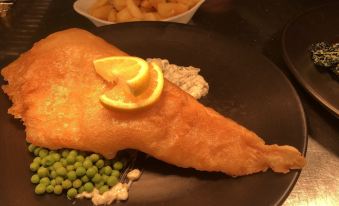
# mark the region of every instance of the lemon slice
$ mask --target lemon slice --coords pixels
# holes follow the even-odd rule
[[[141,58],[128,56],[112,56],[114,57],[109,57],[96,60],[93,61],[94,66],[97,73],[103,78],[107,81],[112,82],[117,82],[119,78],[126,82],[133,94],[137,95],[143,92],[143,90],[147,87],[147,83],[149,80],[149,67],[147,62]]]
[[[117,84],[113,89],[107,92],[100,97],[100,99],[103,104],[112,108],[123,110],[133,110],[143,108],[152,104],[158,100],[161,95],[163,88],[164,83],[164,79],[162,71],[157,64],[152,63],[149,72],[149,76],[150,76],[147,88],[139,96],[135,96],[129,92],[127,84],[121,83]]]

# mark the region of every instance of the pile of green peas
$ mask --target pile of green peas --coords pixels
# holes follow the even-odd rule
[[[92,192],[94,188],[97,188],[101,195],[119,182],[120,173],[124,166],[121,161],[104,159],[101,155],[94,153],[89,153],[76,150],[63,149],[59,150],[50,150],[30,144],[28,146],[28,150],[35,156],[33,160],[30,164],[30,170],[34,173],[31,177],[31,183],[36,184],[35,189],[35,193],[41,195],[47,193],[52,193],[59,195],[66,191],[67,197],[71,199],[77,195],[85,191],[88,192]]]

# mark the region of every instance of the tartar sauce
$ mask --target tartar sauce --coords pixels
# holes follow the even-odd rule
[[[91,192],[90,193],[86,192],[82,192],[75,197],[79,199],[87,198],[91,198],[94,205],[105,205],[110,204],[116,200],[118,201],[121,200],[127,200],[128,198],[128,190],[133,181],[138,180],[141,175],[141,171],[137,169],[134,169],[127,174],[127,177],[129,181],[128,183],[119,183],[114,186],[108,191],[104,193],[103,192],[102,196],[96,188]]]

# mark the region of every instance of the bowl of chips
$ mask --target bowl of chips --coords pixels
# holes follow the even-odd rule
[[[97,26],[101,26],[118,23],[136,21],[165,21],[181,23],[188,23],[191,19],[197,10],[205,0],[77,0],[73,5],[74,10],[81,15],[87,18]]]

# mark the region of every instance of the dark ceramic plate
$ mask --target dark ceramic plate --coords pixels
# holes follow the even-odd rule
[[[132,55],[144,57],[156,57],[167,58],[173,63],[180,65],[192,65],[202,68],[201,73],[210,84],[210,92],[207,97],[202,100],[203,103],[232,118],[254,131],[265,139],[268,144],[272,143],[293,145],[305,154],[307,142],[305,118],[299,98],[287,78],[270,62],[264,57],[241,44],[224,37],[186,25],[161,23],[130,23],[115,25],[98,29],[93,32]],[[199,172],[192,169],[186,169],[178,168],[150,158],[145,161],[143,165],[145,171],[141,179],[131,187],[129,201],[117,205],[157,206],[162,205],[194,206],[233,205],[279,205],[285,200],[298,178],[299,171],[293,171],[287,174],[277,174],[270,171],[263,173],[237,178],[229,177],[220,173]],[[19,121],[15,121],[5,112],[11,104],[5,95],[1,94],[0,108],[1,114],[1,130],[0,158],[2,167],[0,176],[1,188],[0,199],[3,205],[48,205],[52,206],[73,205],[64,196],[58,197],[51,195],[40,196],[34,195],[33,186],[30,182],[29,162],[32,158],[26,150],[24,129]],[[90,201],[77,201],[76,205],[91,205]]]
[[[292,72],[297,79],[313,97],[319,101],[323,105],[332,112],[335,116],[339,118],[339,78],[334,76],[328,70],[317,67],[313,64],[309,50],[311,44],[324,41],[329,43],[334,42],[339,42],[339,3],[334,3],[313,9],[299,16],[286,26],[282,38],[282,47],[285,61]]]

